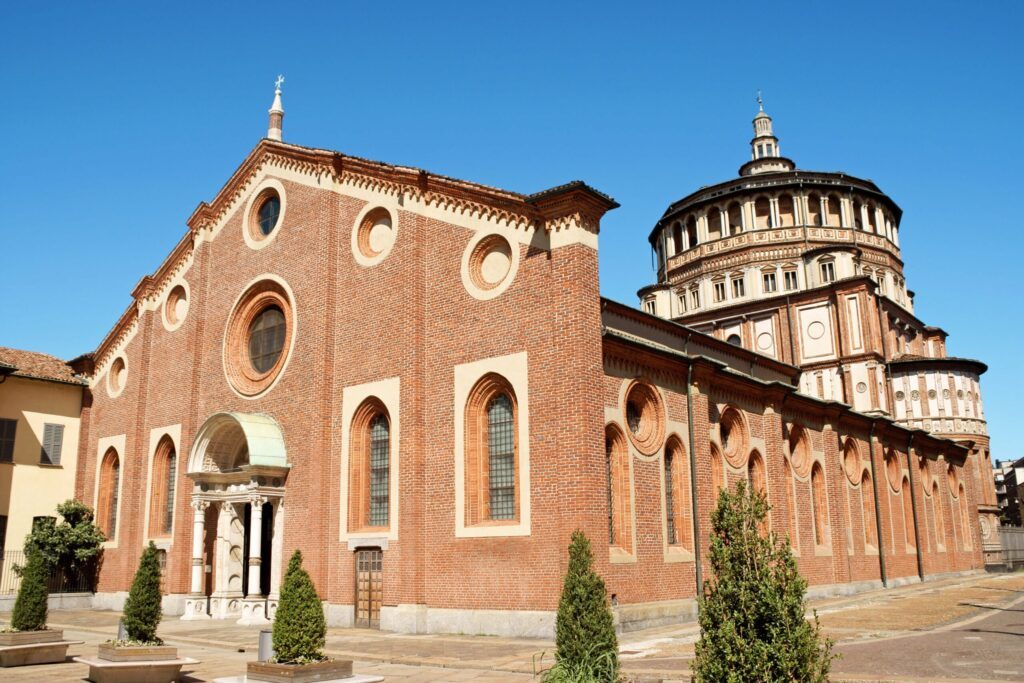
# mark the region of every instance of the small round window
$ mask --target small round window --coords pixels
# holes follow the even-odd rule
[[[266,373],[274,367],[281,355],[286,335],[286,325],[284,313],[277,305],[271,305],[258,314],[250,327],[248,337],[249,360],[255,370],[259,373]]]
[[[265,237],[270,235],[276,227],[279,219],[281,206],[280,197],[274,192],[269,192],[261,201],[257,214],[257,226],[259,235]]]
[[[112,363],[108,372],[107,381],[108,396],[115,397],[121,393],[124,388],[127,376],[127,371],[125,359],[119,356]]]

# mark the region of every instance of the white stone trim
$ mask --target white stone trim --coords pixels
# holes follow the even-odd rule
[[[149,533],[151,508],[153,491],[153,463],[158,445],[163,436],[167,435],[173,443],[176,457],[175,488],[177,494],[179,483],[178,474],[181,470],[181,423],[150,429],[149,444],[148,448],[146,488],[144,498],[144,505],[142,545],[146,546],[149,540],[153,540],[158,546],[164,549],[169,549],[174,535],[174,530],[178,521],[178,511],[176,505],[172,519],[172,528],[169,536],[151,537]]]
[[[103,460],[103,456],[111,447],[117,452],[119,468],[118,481],[117,510],[115,512],[116,525],[114,538],[101,544],[101,548],[108,549],[117,548],[119,536],[123,527],[123,520],[120,513],[123,500],[123,487],[125,478],[126,452],[126,434],[100,438],[97,444],[97,456],[96,461],[97,465],[94,477],[93,510],[98,509],[98,498]]]
[[[389,254],[397,241],[399,232],[399,205],[392,196],[383,196],[376,203],[370,202],[366,204],[357,216],[351,230],[350,240],[351,250],[356,263],[365,268],[374,266],[382,262]],[[366,256],[359,247],[358,241],[360,227],[369,213],[380,208],[387,211],[391,221],[391,239],[381,252],[373,256]]]
[[[526,351],[507,355],[454,366],[454,416],[455,536],[459,538],[486,537],[526,536],[531,534],[530,442],[528,388],[528,359]],[[515,394],[517,405],[517,428],[519,469],[516,484],[519,497],[519,522],[515,524],[487,525],[466,525],[465,520],[465,417],[469,395],[480,379],[488,373],[498,374],[508,382]]]
[[[279,233],[283,228],[286,215],[287,201],[284,185],[274,177],[265,177],[249,194],[241,226],[243,238],[247,246],[254,250],[259,250],[264,248],[274,241]],[[251,232],[254,217],[253,212],[259,208],[254,205],[256,201],[264,191],[270,189],[277,192],[280,202],[280,210],[278,220],[270,234],[260,238],[255,237]]]
[[[341,480],[339,490],[340,517],[339,524],[339,541],[348,542],[351,550],[351,542],[357,539],[372,539],[384,537],[389,541],[398,541],[400,482],[400,444],[401,440],[400,417],[400,377],[395,377],[342,388],[341,417]],[[351,423],[356,410],[369,397],[377,398],[388,411],[390,435],[389,506],[389,525],[386,533],[379,530],[364,532],[348,532],[349,472],[349,458],[351,439]]]
[[[255,400],[263,397],[273,389],[285,374],[293,354],[299,331],[299,312],[293,290],[283,278],[271,273],[263,273],[253,278],[241,288],[233,302],[224,324],[221,341],[222,359],[221,368],[226,384],[235,395],[246,400]],[[240,301],[247,291],[257,283],[266,280],[270,280],[280,285],[287,295],[291,308],[292,328],[290,338],[290,343],[285,356],[284,363],[272,382],[264,390],[252,395],[247,395],[239,392],[234,386],[228,374],[228,333],[234,315]]]

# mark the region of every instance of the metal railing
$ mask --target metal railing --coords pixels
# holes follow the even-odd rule
[[[51,594],[58,593],[94,592],[95,584],[95,573],[92,563],[84,566],[64,567],[58,567],[48,575],[48,590]],[[23,551],[5,551],[0,559],[0,596],[17,593],[20,586],[21,578],[14,568],[24,566],[26,559]]]

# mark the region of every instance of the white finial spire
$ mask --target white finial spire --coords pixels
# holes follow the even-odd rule
[[[272,106],[269,111],[269,124],[267,138],[274,140],[282,141],[282,131],[284,111],[281,99],[281,86],[285,80],[283,75],[279,75],[275,81],[275,96]]]
[[[758,112],[753,119],[754,137],[751,141],[751,160],[741,167],[740,174],[744,176],[762,173],[776,172],[792,170],[795,166],[792,161],[782,156],[778,139],[773,132],[772,118],[764,111],[762,91],[758,88],[755,100],[758,105]]]
[[[756,101],[759,107],[759,111],[763,111],[763,106],[762,91],[758,88],[757,93]]]

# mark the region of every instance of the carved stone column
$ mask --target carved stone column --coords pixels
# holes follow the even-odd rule
[[[191,505],[193,512],[193,531],[192,548],[190,593],[187,598],[183,620],[196,620],[209,618],[206,612],[206,598],[203,591],[204,563],[203,553],[204,549],[205,523],[206,511],[211,503],[207,500],[193,499]]]
[[[245,625],[262,624],[270,623],[266,616],[266,601],[260,593],[260,585],[262,554],[262,508],[267,499],[263,496],[255,495],[249,498],[250,507],[249,542],[248,579],[248,594],[242,602],[242,615],[237,623]]]

